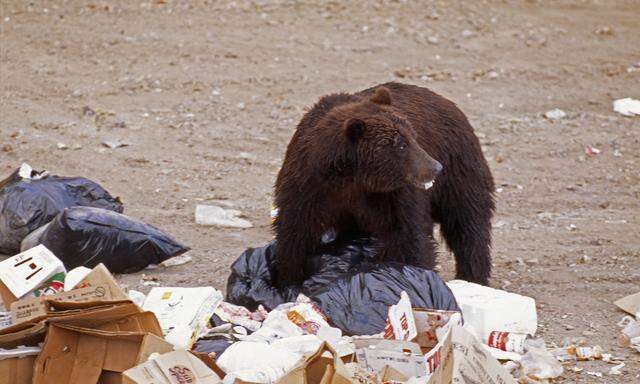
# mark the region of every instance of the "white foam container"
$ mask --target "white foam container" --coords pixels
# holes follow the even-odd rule
[[[460,280],[454,280],[447,282],[454,295],[461,309],[465,326],[471,326],[482,339],[486,341],[491,331],[502,331],[535,335],[537,328],[537,315],[535,302],[533,298]]]

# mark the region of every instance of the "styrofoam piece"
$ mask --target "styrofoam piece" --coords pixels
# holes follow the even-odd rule
[[[537,315],[534,298],[529,297],[460,280],[454,280],[446,283],[452,291],[462,311],[463,319],[466,326],[471,326],[482,339],[486,340],[492,331],[502,331],[535,335],[537,328]]]

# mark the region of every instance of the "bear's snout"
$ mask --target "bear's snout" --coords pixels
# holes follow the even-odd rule
[[[426,184],[433,182],[436,177],[443,171],[443,165],[438,161],[433,158],[425,151],[419,147],[414,152],[411,161],[411,170],[408,176],[409,182],[413,183],[417,187],[424,188]]]

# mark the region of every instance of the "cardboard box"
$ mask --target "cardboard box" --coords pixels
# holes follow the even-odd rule
[[[32,321],[46,317],[46,304],[47,300],[56,301],[74,301],[78,302],[87,301],[103,301],[128,300],[127,296],[119,287],[117,283],[106,267],[102,264],[98,264],[81,282],[74,290],[53,295],[35,298],[24,299],[13,302],[10,307],[12,320],[14,324],[16,324],[27,321]]]
[[[35,361],[33,384],[65,383],[72,384],[94,384],[100,381],[118,382],[119,374],[147,360],[151,353],[166,353],[172,350],[173,346],[157,336],[148,333],[134,332],[113,332],[89,329],[59,324],[50,324],[42,352]]]
[[[480,343],[475,337],[459,325],[453,325],[442,342],[433,350],[442,356],[442,361],[431,376],[427,384],[473,383],[496,384],[517,384],[516,381]]]
[[[28,347],[24,347],[17,349],[0,351],[0,376],[5,384],[31,384],[34,366],[36,357],[40,350],[40,348]]]
[[[0,348],[7,349],[11,349],[16,348],[22,345],[27,346],[34,346],[44,341],[46,330],[44,322],[31,323],[30,321],[25,323],[17,324],[0,330]]]
[[[44,245],[39,245],[33,248],[12,257],[6,259],[0,262],[0,295],[4,303],[5,308],[9,308],[12,303],[38,288],[56,273],[65,271],[63,263],[50,251]]]
[[[179,350],[160,355],[135,367],[126,370],[123,374],[123,384],[170,384],[179,383],[216,384],[222,382],[219,376],[197,357],[193,355],[185,350]]]
[[[386,366],[390,366],[406,377],[423,377],[427,376],[427,367],[425,357],[421,350],[419,345],[413,342],[401,340],[391,340],[374,338],[354,339],[357,361],[362,369],[374,372],[381,372]]]
[[[135,304],[128,300],[126,301],[104,302],[54,302],[48,301],[44,304],[47,306],[47,322],[50,324],[59,324],[85,328],[116,332],[120,331],[127,332],[147,332],[157,336],[162,337],[162,331],[158,321],[154,314],[150,312],[144,312]]]
[[[351,384],[355,382],[350,379],[350,375],[342,361],[338,355],[327,343],[323,343],[316,352],[308,357],[300,364],[287,373],[284,377],[278,380],[277,384]]]

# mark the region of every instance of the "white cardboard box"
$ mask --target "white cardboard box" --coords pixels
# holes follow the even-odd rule
[[[65,271],[63,263],[50,251],[43,245],[39,245],[26,251],[0,262],[0,279],[9,291],[18,299],[39,287],[56,273]]]

